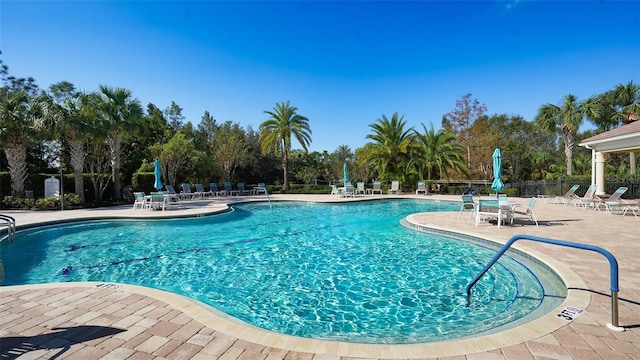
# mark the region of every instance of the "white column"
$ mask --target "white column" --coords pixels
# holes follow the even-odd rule
[[[591,184],[596,184],[596,150],[591,148],[592,152],[592,157],[591,162],[592,166],[591,173]]]
[[[593,150],[595,153],[595,183],[597,186],[596,194],[605,194],[605,175],[604,177],[605,169],[605,160],[603,152],[596,152]]]

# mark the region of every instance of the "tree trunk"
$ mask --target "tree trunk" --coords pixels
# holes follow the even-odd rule
[[[288,172],[288,149],[285,148],[283,151],[283,158],[282,162],[283,168],[283,177],[284,175],[283,182],[283,190],[285,190],[285,191],[289,189]]]
[[[565,151],[567,170],[567,175],[570,176],[572,175],[572,159],[573,149],[575,142],[575,134],[565,127],[563,130],[565,145]]]
[[[112,177],[114,184],[114,190],[113,197],[115,201],[121,200],[121,181],[120,177],[121,153],[121,137],[116,134],[110,140],[111,155]]]
[[[8,168],[12,185],[17,197],[24,197],[24,184],[27,177],[27,164],[26,160],[27,156],[27,147],[25,142],[14,138],[13,141],[9,140],[5,146],[5,152],[8,163]]]
[[[70,152],[71,164],[73,168],[74,172],[74,182],[75,192],[80,198],[81,204],[85,204],[86,201],[84,191],[83,172],[85,155],[84,154],[84,140],[75,139],[69,141],[70,148]]]
[[[635,152],[630,152],[630,174],[636,174],[636,159]]]

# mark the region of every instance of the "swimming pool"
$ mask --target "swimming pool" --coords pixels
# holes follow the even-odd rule
[[[6,271],[5,285],[73,281],[103,281],[136,284],[175,292],[206,303],[236,318],[259,327],[291,335],[320,339],[368,343],[417,343],[464,337],[495,329],[536,311],[545,297],[545,289],[538,276],[514,258],[506,258],[477,284],[471,305],[467,306],[464,287],[482,268],[496,251],[448,237],[424,234],[404,229],[398,222],[408,214],[427,211],[457,211],[460,205],[455,203],[411,200],[381,201],[338,204],[275,203],[272,208],[263,203],[234,205],[235,212],[209,217],[178,220],[98,221],[75,223],[20,231],[14,244],[2,243],[0,252]]]

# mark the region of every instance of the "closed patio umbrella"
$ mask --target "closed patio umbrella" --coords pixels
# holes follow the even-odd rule
[[[344,163],[343,168],[343,172],[344,178],[343,178],[345,185],[348,183],[349,183],[348,171],[348,167],[347,163]]]
[[[491,186],[491,189],[498,193],[504,188],[504,184],[501,179],[502,171],[502,164],[501,159],[502,157],[500,148],[496,148],[492,156],[493,158],[493,170],[494,180]]]
[[[155,177],[154,188],[158,190],[162,189],[163,185],[161,181],[160,161],[156,159],[154,162],[154,171]]]

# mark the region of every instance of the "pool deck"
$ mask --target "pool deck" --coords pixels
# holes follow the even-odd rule
[[[104,283],[67,283],[0,287],[0,359],[169,359],[272,360],[419,359],[434,358],[455,360],[534,359],[640,359],[640,221],[630,214],[624,216],[551,203],[541,199],[534,209],[540,224],[522,223],[498,228],[488,222],[476,226],[470,213],[463,214],[460,220],[458,212],[413,214],[407,220],[417,226],[462,233],[504,243],[516,233],[594,245],[606,249],[617,258],[619,265],[619,324],[625,332],[612,331],[605,325],[611,322],[609,264],[602,255],[592,252],[523,241],[514,246],[545,261],[565,279],[569,289],[567,300],[551,314],[527,324],[500,333],[459,340],[411,345],[370,345],[317,341],[281,335],[247,326],[179,295],[131,285]],[[198,216],[225,210],[228,203],[249,199],[240,197],[187,202],[184,208],[162,211],[132,210],[131,206],[67,211],[1,211],[16,218],[18,227],[40,223],[55,223],[72,219]],[[290,200],[310,202],[344,201],[325,195],[273,195],[271,201]],[[567,305],[586,310],[572,321],[560,319],[554,315]],[[381,198],[426,198],[421,195],[367,195],[354,200]],[[460,196],[428,195],[428,199],[460,201]],[[516,199],[524,205],[528,199]]]

